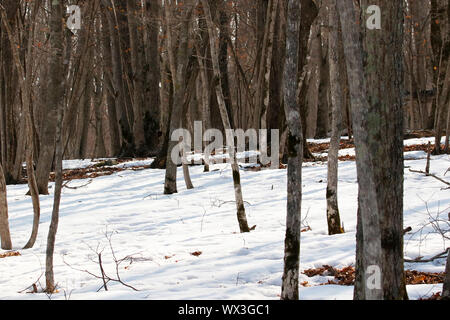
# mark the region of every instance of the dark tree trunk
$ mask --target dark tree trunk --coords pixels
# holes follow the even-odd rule
[[[146,54],[146,65],[144,69],[145,73],[146,86],[145,87],[147,100],[145,101],[144,108],[144,126],[146,143],[148,148],[149,148],[150,154],[154,154],[158,149],[160,142],[161,135],[159,133],[161,129],[160,118],[161,109],[160,92],[159,84],[161,79],[160,74],[160,62],[158,38],[160,25],[159,21],[160,9],[160,5],[158,1],[146,0],[147,31],[148,35],[147,46],[145,50]]]
[[[403,79],[403,2],[379,1],[382,14],[383,31],[367,29],[357,23],[352,1],[337,1],[343,31],[344,45],[352,104],[353,122],[355,138],[359,191],[359,212],[357,240],[363,241],[358,247],[357,253],[363,256],[357,258],[357,276],[362,282],[355,285],[355,297],[367,299],[407,299],[403,263],[403,116],[402,101]],[[368,285],[370,279],[376,279],[375,285]],[[361,43],[358,30],[362,30],[363,38]],[[366,8],[370,3],[363,1],[362,7]]]
[[[12,250],[12,245],[10,233],[8,215],[7,194],[7,190],[5,178],[2,165],[0,163],[0,229],[1,249],[6,250]]]
[[[343,99],[340,69],[341,62],[340,49],[340,28],[339,17],[335,9],[335,0],[329,0],[330,8],[334,8],[329,10],[329,24],[331,28],[329,36],[329,47],[328,51],[329,59],[329,71],[332,107],[332,132],[328,157],[328,168],[327,191],[326,195],[327,199],[327,213],[328,229],[329,235],[343,233],[339,212],[337,192],[338,190],[338,157],[341,134],[342,126],[342,105]]]
[[[54,277],[53,262],[53,257],[59,218],[59,208],[61,196],[62,182],[62,161],[63,155],[62,132],[64,91],[63,58],[63,13],[64,1],[59,1],[55,0],[51,2],[50,25],[50,39],[51,45],[49,70],[50,78],[49,87],[51,88],[48,102],[51,106],[53,110],[57,110],[56,128],[55,167],[56,178],[55,181],[55,190],[53,207],[51,221],[47,240],[46,261],[46,269],[45,273],[46,281],[46,292],[53,293],[56,288]]]
[[[450,248],[448,248],[447,251],[447,258],[446,262],[445,275],[442,294],[442,299],[446,300],[450,300]]]
[[[300,22],[300,3],[295,0],[288,0],[287,28],[286,35],[286,58],[284,74],[284,82],[285,110],[289,133],[288,144],[288,162],[287,211],[284,262],[284,268],[282,280],[282,286],[281,299],[286,300],[299,300],[299,287],[298,279],[299,275],[300,245],[301,209],[302,191],[302,169],[303,147],[303,134],[301,118],[300,106],[297,101],[297,84],[299,65],[299,44]]]

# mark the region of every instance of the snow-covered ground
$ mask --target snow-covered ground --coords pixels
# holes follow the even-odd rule
[[[185,190],[181,168],[178,172],[178,195],[163,196],[164,170],[128,170],[97,178],[87,185],[85,180],[73,180],[69,185],[79,189],[63,189],[59,227],[55,252],[55,278],[60,289],[51,299],[279,299],[283,261],[286,203],[286,170],[240,171],[249,226],[256,225],[256,230],[248,234],[240,234],[236,216],[231,171],[227,163],[212,166],[213,171],[205,174],[201,166],[190,168],[195,190]],[[339,268],[354,264],[357,197],[357,187],[355,162],[347,161],[339,163],[339,206],[346,233],[334,236],[327,236],[325,193],[327,174],[326,164],[305,163],[304,169],[303,210],[304,224],[313,230],[301,234],[301,270],[329,265]],[[46,240],[51,214],[53,194],[41,197],[41,221],[38,239],[32,250],[21,250],[31,233],[32,213],[31,199],[25,196],[27,189],[26,185],[8,186],[8,199],[11,231],[14,248],[22,255],[0,259],[0,299],[49,299],[45,294],[29,294],[29,287],[37,281],[44,286]],[[446,186],[433,178],[410,172],[408,168],[424,170],[426,160],[422,157],[411,157],[405,163],[405,227],[411,226],[413,230],[405,236],[405,256],[412,259],[420,256],[429,257],[443,251],[448,244],[428,226],[419,232],[429,220],[429,214],[446,216],[450,209],[450,191],[441,189]],[[326,277],[309,278],[302,273],[300,282],[307,281],[311,287],[301,287],[301,299],[352,299],[353,287],[329,285],[318,286],[332,278]],[[106,274],[115,278],[115,265],[106,234],[112,235],[111,242],[117,259],[131,257],[120,264],[119,271],[122,281],[140,290],[135,291],[118,283],[108,282],[108,291],[100,290],[103,281],[82,270],[100,275],[96,252],[101,252]],[[410,298],[428,297],[442,289],[442,285],[415,285],[407,287]],[[405,264],[406,269],[436,272],[444,271],[444,258],[430,263]],[[431,162],[431,171],[442,178],[450,165],[450,156],[435,156]],[[65,161],[65,169],[91,165],[90,161]],[[138,165],[150,164],[151,160],[137,162]],[[427,139],[418,139],[420,143],[426,143]]]

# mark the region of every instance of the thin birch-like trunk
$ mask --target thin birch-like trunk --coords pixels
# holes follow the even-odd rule
[[[54,277],[53,259],[57,229],[58,229],[60,200],[61,200],[62,180],[62,167],[63,151],[62,128],[64,108],[63,103],[64,96],[63,59],[63,11],[64,1],[53,0],[51,3],[50,23],[50,55],[49,74],[50,72],[49,87],[51,88],[48,103],[52,104],[53,109],[57,111],[57,117],[55,141],[55,189],[53,207],[47,242],[46,257],[46,268],[45,272],[46,282],[46,286],[45,291],[52,294],[56,288]]]
[[[265,64],[264,81],[262,93],[264,97],[262,103],[263,101],[260,123],[260,128],[264,130],[268,128],[267,119],[267,114],[269,109],[270,97],[270,83],[272,67],[273,48],[274,40],[275,23],[276,21],[279,3],[279,0],[274,0],[272,9],[270,22],[269,27],[269,33],[268,38],[266,59]],[[263,150],[262,148],[267,148],[267,130],[261,134],[261,140],[260,147],[263,153],[267,154],[267,150]]]
[[[231,165],[232,169],[236,203],[237,211],[237,216],[241,233],[248,232],[250,231],[247,220],[244,204],[238,163],[236,157],[236,153],[234,141],[234,136],[232,132],[229,117],[226,106],[221,84],[220,77],[219,59],[217,45],[218,38],[216,28],[213,23],[210,8],[207,0],[202,0],[203,8],[208,28],[212,61],[216,94],[223,125],[226,132],[226,138]]]
[[[327,202],[327,213],[328,231],[329,235],[343,233],[341,226],[338,203],[338,157],[342,126],[342,107],[343,97],[341,81],[340,66],[341,56],[340,58],[339,35],[339,18],[335,8],[335,0],[330,0],[330,5],[329,16],[329,21],[331,30],[329,34],[329,46],[328,55],[329,61],[330,83],[332,107],[332,132],[329,151],[328,152],[328,169],[327,190],[326,194]]]

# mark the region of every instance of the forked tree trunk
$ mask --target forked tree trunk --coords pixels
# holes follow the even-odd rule
[[[23,112],[25,124],[25,128],[23,136],[26,144],[26,163],[29,187],[33,205],[33,224],[31,236],[24,249],[33,247],[37,236],[39,224],[40,212],[39,194],[34,170],[33,151],[34,153],[31,99],[31,92],[33,77],[33,54],[34,52],[32,44],[34,40],[35,24],[34,22],[36,18],[38,10],[40,6],[40,1],[35,1],[32,11],[31,26],[28,31],[28,37],[27,54],[25,58],[28,68],[25,69],[21,61],[18,47],[12,45],[13,60],[19,76],[18,84],[20,88],[21,98],[23,105]],[[3,22],[11,44],[14,43],[14,39],[13,32],[4,12],[1,12]]]
[[[59,219],[59,209],[61,196],[62,182],[62,169],[63,147],[62,134],[64,87],[63,68],[63,13],[64,1],[53,0],[51,3],[50,23],[50,54],[49,75],[50,73],[49,87],[51,88],[48,103],[52,105],[52,109],[57,111],[55,155],[55,175],[56,173],[54,200],[50,226],[47,241],[45,278],[46,276],[46,292],[53,293],[56,289],[55,285],[53,265],[53,256]]]
[[[176,62],[174,53],[175,47],[173,43],[173,37],[171,25],[172,16],[168,2],[166,2],[164,7],[167,26],[167,41],[170,69],[171,69],[174,92],[173,90],[174,100],[170,121],[169,137],[167,154],[165,179],[164,194],[172,194],[177,193],[177,185],[176,181],[177,171],[177,165],[172,158],[172,152],[179,142],[177,141],[172,141],[172,133],[179,128],[182,122],[183,103],[185,95],[187,74],[188,56],[189,28],[190,18],[193,10],[192,3],[185,3],[184,12],[181,19],[183,23],[180,29],[179,42],[177,52],[177,57]],[[188,168],[183,167],[183,171],[186,179],[186,174],[189,174]],[[185,180],[188,188],[192,186],[189,185],[190,178]]]
[[[338,157],[342,126],[342,106],[343,98],[341,81],[340,66],[341,57],[340,56],[339,36],[340,32],[339,24],[339,18],[335,8],[335,0],[329,0],[330,4],[329,8],[334,8],[329,10],[329,22],[331,30],[329,34],[329,48],[328,53],[329,61],[330,83],[332,107],[332,132],[328,157],[328,168],[327,191],[326,195],[327,201],[327,213],[328,229],[329,235],[343,233],[339,213],[337,192],[338,190]]]
[[[247,220],[244,204],[238,163],[237,163],[235,146],[234,141],[234,136],[232,132],[229,117],[226,106],[221,84],[220,77],[219,59],[217,45],[218,38],[216,28],[213,23],[210,8],[207,0],[202,0],[203,9],[207,24],[210,43],[211,55],[214,74],[214,82],[218,104],[223,125],[226,132],[226,137],[230,160],[232,169],[236,203],[237,211],[237,216],[241,233],[248,232],[250,231]]]
[[[355,299],[407,299],[403,261],[403,112],[402,108],[403,72],[403,3],[384,0],[377,2],[381,9],[382,30],[365,28],[365,20],[362,25],[357,23],[352,0],[337,1],[343,31],[344,45],[352,104],[353,120],[354,125],[359,193],[359,207],[360,213],[357,230],[358,254],[363,256],[357,258],[357,281],[355,285]],[[363,1],[362,10],[366,10],[370,3]],[[360,30],[363,35],[362,43],[359,34]]]
[[[366,288],[366,271],[368,266],[381,266],[382,255],[381,248],[380,223],[380,215],[377,200],[376,202],[375,174],[371,164],[371,155],[369,149],[369,135],[366,128],[369,118],[368,101],[366,95],[366,81],[364,77],[363,53],[361,40],[359,34],[359,26],[357,22],[352,0],[340,0],[336,2],[340,18],[343,38],[343,42],[346,61],[352,110],[353,127],[355,139],[358,182],[359,187],[358,200],[358,214],[357,235],[356,280],[354,294],[354,299],[379,300],[383,298],[383,289],[378,287]]]
[[[282,281],[281,299],[286,300],[298,300],[299,296],[299,287],[298,280],[299,276],[300,250],[301,205],[302,197],[302,171],[303,149],[303,134],[300,107],[297,100],[297,78],[299,63],[299,43],[300,21],[300,5],[299,1],[293,0],[288,0],[288,8],[286,32],[286,57],[284,75],[284,94],[286,118],[289,132],[288,143],[288,171],[287,202],[287,211],[285,245],[284,260],[284,267]]]
[[[275,26],[279,4],[279,0],[270,0],[267,9],[265,32],[264,36],[262,52],[262,58],[260,62],[260,66],[258,72],[258,86],[256,94],[256,105],[257,111],[255,114],[256,119],[255,124],[257,125],[255,128],[267,129],[267,111],[269,106],[270,96],[270,83],[272,67],[273,47]],[[263,135],[261,145],[267,145],[267,136]]]

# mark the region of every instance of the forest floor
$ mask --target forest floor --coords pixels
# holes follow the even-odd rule
[[[41,293],[44,282],[46,241],[53,200],[53,182],[48,196],[41,196],[41,216],[40,231],[35,247],[29,250],[20,249],[27,241],[31,231],[32,217],[32,204],[25,185],[8,185],[9,215],[14,251],[0,251],[0,299],[275,299],[279,299],[283,261],[286,208],[286,170],[241,170],[241,179],[249,224],[257,228],[249,234],[240,234],[235,209],[231,171],[228,164],[214,164],[210,173],[203,173],[203,166],[191,166],[190,171],[195,190],[185,190],[181,167],[178,172],[178,195],[163,195],[164,170],[148,169],[153,159],[118,160],[101,159],[64,161],[66,179],[62,197],[60,220],[55,251],[55,276],[59,291],[51,296]],[[303,174],[303,218],[301,246],[301,299],[351,299],[353,292],[352,280],[355,257],[355,242],[357,195],[356,167],[354,161],[340,161],[339,166],[339,208],[346,233],[328,237],[326,219],[326,190],[327,170],[326,161],[305,162]],[[427,144],[435,139],[421,137],[405,140],[405,175],[404,226],[412,229],[405,234],[405,258],[409,260],[430,258],[444,251],[449,245],[437,230],[437,222],[443,228],[448,227],[450,208],[450,190],[447,185],[433,177],[409,171],[425,169]],[[427,263],[406,263],[409,298],[414,299],[427,299],[441,292],[445,258],[439,258]],[[449,182],[450,155],[431,156],[431,173]],[[325,157],[329,140],[310,140],[315,157]],[[339,156],[354,157],[354,148],[345,142]],[[104,290],[98,258],[100,253],[107,283],[108,292]]]

